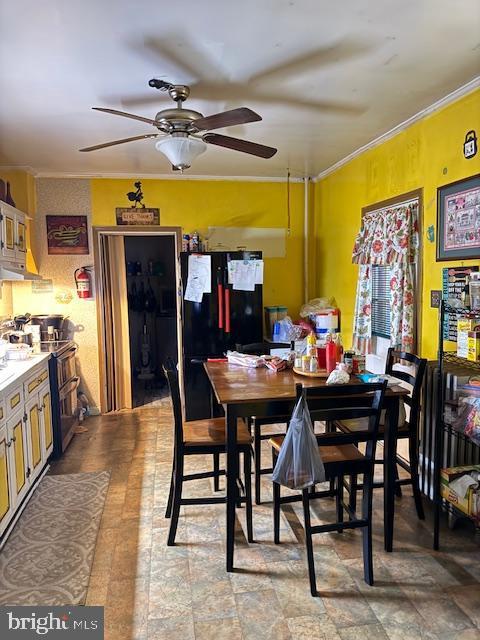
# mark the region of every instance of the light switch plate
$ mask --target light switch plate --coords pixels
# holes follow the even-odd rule
[[[431,301],[430,306],[433,308],[439,308],[442,298],[442,291],[440,290],[431,290]]]

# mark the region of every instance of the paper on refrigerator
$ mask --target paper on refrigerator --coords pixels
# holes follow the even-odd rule
[[[233,288],[234,290],[253,291],[255,290],[256,268],[254,261],[238,261],[235,271],[234,277]]]
[[[234,290],[242,290],[253,291],[256,284],[263,285],[264,260],[251,260],[247,261],[241,260],[232,260],[228,262],[228,283],[232,285]],[[253,280],[253,288],[252,285],[252,278]]]
[[[254,260],[255,266],[255,284],[263,285],[264,273],[264,261],[262,260]]]
[[[184,297],[185,301],[202,302],[204,293],[211,293],[211,256],[199,254],[190,254],[188,258],[188,275],[187,284]]]

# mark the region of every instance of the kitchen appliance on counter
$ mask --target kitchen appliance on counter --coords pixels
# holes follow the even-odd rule
[[[38,315],[31,315],[30,320],[31,325],[40,325],[41,339],[43,341],[47,341],[51,340],[56,341],[63,341],[66,337],[66,323],[69,317],[59,314],[52,314],[50,315],[44,314]]]
[[[25,344],[31,347],[33,344],[32,334],[21,330],[20,330],[10,332],[8,337],[10,343],[15,344]]]
[[[78,424],[77,395],[80,379],[77,374],[75,360],[78,347],[72,340],[40,342],[40,351],[50,353],[49,369],[51,392],[52,423],[53,429],[53,446],[52,459],[59,458],[65,450],[73,437],[75,428]]]
[[[25,331],[25,327],[30,321],[31,316],[29,313],[25,313],[27,314],[15,316],[14,319],[15,329],[18,331]]]
[[[249,344],[262,342],[263,332],[263,318],[262,285],[256,285],[254,291],[233,290],[232,286],[228,284],[228,261],[233,260],[262,260],[262,252],[212,252],[201,254],[211,256],[211,293],[204,294],[201,303],[184,301],[183,308],[184,391],[186,421],[214,417],[222,414],[222,409],[212,396],[210,384],[202,363],[209,358],[222,358],[228,349],[235,349],[236,344]],[[186,288],[188,277],[188,253],[181,253],[181,270],[183,287]]]
[[[0,333],[2,338],[13,344],[25,344],[31,347],[33,342],[31,333],[24,328],[30,320],[30,314],[26,314],[22,316],[16,316],[13,320],[9,318],[3,320],[0,326]]]

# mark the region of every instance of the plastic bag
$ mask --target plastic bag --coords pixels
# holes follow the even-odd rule
[[[264,366],[264,361],[263,357],[255,355],[247,354],[240,353],[236,351],[227,351],[227,354],[226,354],[229,364],[234,364],[242,366],[256,368]]]
[[[302,396],[296,405],[272,475],[272,481],[292,489],[302,489],[325,481],[325,472],[323,463],[321,459],[309,412],[304,398]]]
[[[309,316],[323,311],[328,308],[337,308],[336,302],[334,297],[327,298],[327,297],[313,299],[303,305],[300,310],[300,315],[303,319]]]
[[[457,418],[453,421],[452,425],[456,430],[461,432],[475,443],[480,445],[480,397],[461,397],[459,401]]]
[[[274,334],[274,341],[285,342],[289,342],[299,339],[303,331],[302,327],[294,324],[289,316],[286,317],[276,322],[278,333]],[[275,336],[278,336],[278,340],[275,340]]]

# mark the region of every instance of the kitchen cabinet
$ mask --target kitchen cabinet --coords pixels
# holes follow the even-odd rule
[[[10,485],[11,467],[8,452],[9,451],[7,429],[5,423],[0,428],[0,536],[9,522],[13,511],[12,493]]]
[[[18,411],[6,421],[6,425],[8,441],[7,446],[9,450],[10,468],[10,485],[12,494],[13,508],[22,501],[28,491],[30,483],[29,455],[28,451],[29,449],[27,439],[27,425],[22,411]]]
[[[29,467],[30,473],[36,476],[42,465],[43,457],[43,453],[41,427],[41,416],[39,395],[38,395],[26,404],[25,413],[24,418],[27,424],[29,455]]]
[[[43,444],[44,458],[48,459],[53,449],[53,424],[52,420],[51,397],[50,388],[48,384],[43,387],[39,394],[40,398],[40,405],[42,413],[42,422]]]
[[[29,424],[29,435],[30,439],[32,472],[35,476],[38,465],[46,462],[53,448],[53,430],[51,404],[51,398],[48,368],[46,366],[24,381],[24,390],[26,405],[26,418]]]
[[[17,209],[5,203],[0,201],[0,234],[1,258],[3,262],[14,263],[17,268],[25,268],[26,244],[26,215]]]
[[[53,438],[51,396],[48,365],[48,357],[30,364],[25,362],[23,375],[13,375],[0,389],[0,548],[9,530],[9,526],[23,502],[29,498],[48,461],[53,449]]]

